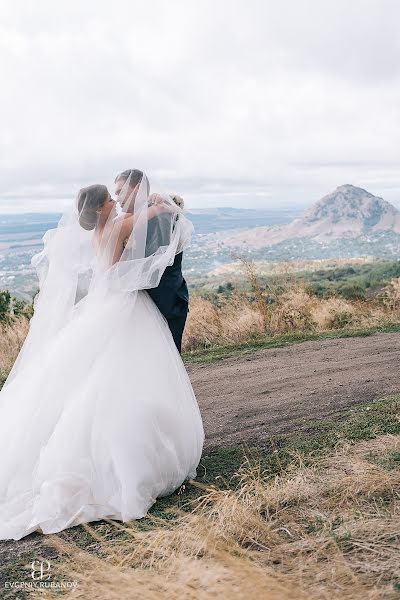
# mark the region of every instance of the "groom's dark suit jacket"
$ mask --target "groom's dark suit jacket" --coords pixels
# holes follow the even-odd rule
[[[177,347],[180,353],[183,332],[187,316],[189,297],[187,285],[182,273],[182,259],[183,253],[181,252],[175,256],[174,263],[166,268],[162,276],[158,287],[146,290],[161,312],[167,321]],[[146,257],[156,251],[158,247],[169,244],[169,237],[171,213],[163,213],[156,218],[150,219],[148,223],[146,250]]]

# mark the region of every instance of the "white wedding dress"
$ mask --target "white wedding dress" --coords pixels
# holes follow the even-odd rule
[[[158,497],[170,494],[187,479],[194,477],[201,457],[204,435],[201,417],[189,378],[166,321],[145,290],[157,286],[165,270],[189,242],[193,226],[168,195],[150,201],[148,180],[144,174],[136,188],[129,178],[125,186],[125,215],[117,217],[112,208],[114,202],[105,187],[97,184],[80,190],[76,203],[65,212],[55,229],[48,231],[43,238],[44,249],[31,260],[39,276],[40,291],[27,338],[0,395],[0,539],[19,539],[36,530],[46,533],[54,533],[78,524],[107,518],[126,521],[143,517]],[[109,209],[100,244],[94,240],[98,225],[97,218],[90,224],[99,197],[102,212]],[[123,225],[129,223],[133,225],[121,254],[116,254]]]
[[[95,294],[78,303],[71,320],[58,333],[40,354],[29,360],[27,365],[0,393],[0,539],[19,539],[36,530],[46,533],[53,533],[81,523],[107,518],[125,521],[143,517],[158,497],[170,494],[188,478],[194,478],[201,457],[204,435],[201,417],[189,378],[165,320],[145,291],[128,293],[110,292],[101,305]]]

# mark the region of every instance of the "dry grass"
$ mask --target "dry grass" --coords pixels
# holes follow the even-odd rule
[[[14,319],[8,323],[0,323],[0,383],[6,378],[13,365],[27,334],[29,326],[29,321],[24,317],[20,317]]]
[[[210,346],[223,341],[235,343],[259,334],[265,327],[264,317],[257,306],[238,294],[234,294],[230,300],[225,302],[221,307],[217,307],[204,298],[198,297],[191,299],[190,310],[184,334],[183,345],[185,350],[203,346]]]
[[[380,298],[368,300],[347,300],[338,296],[320,298],[309,293],[304,285],[293,280],[289,273],[285,283],[280,279],[277,285],[270,284],[267,289],[262,289],[253,264],[244,261],[245,274],[252,290],[252,298],[245,294],[237,292],[217,307],[212,302],[200,297],[192,297],[190,305],[190,310],[183,340],[183,349],[186,351],[208,346],[243,342],[258,336],[294,333],[323,332],[347,328],[362,329],[387,326],[400,323],[400,279],[393,280],[384,290]]]
[[[353,445],[343,444],[328,458],[320,458],[306,467],[298,460],[283,474],[273,477],[249,461],[240,469],[234,489],[207,488],[187,511],[176,514],[174,520],[146,518],[147,530],[140,524],[113,525],[125,533],[118,539],[104,539],[87,525],[94,538],[96,551],[86,552],[54,535],[48,538],[61,554],[56,577],[79,582],[74,597],[89,600],[154,599],[183,600],[216,598],[240,600],[250,597],[255,600],[373,600],[398,598],[397,586],[400,579],[400,470],[388,467],[391,457],[400,455],[400,437],[388,435]],[[40,598],[49,600],[56,596],[53,591],[41,591]]]

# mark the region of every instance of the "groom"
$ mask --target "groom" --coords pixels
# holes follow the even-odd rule
[[[171,266],[167,266],[162,276],[158,287],[152,288],[146,290],[161,312],[166,319],[178,351],[181,352],[182,337],[188,312],[188,305],[189,297],[187,285],[182,273],[182,251],[175,256],[174,262]],[[129,179],[129,186],[124,197],[130,197],[136,187],[140,182],[143,176],[143,172],[136,169],[129,169],[120,173],[115,179],[115,193],[117,197],[127,180]]]

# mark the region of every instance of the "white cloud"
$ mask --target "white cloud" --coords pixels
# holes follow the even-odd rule
[[[6,0],[0,4],[0,73],[3,84],[0,99],[1,130],[0,151],[0,211],[60,209],[80,186],[95,182],[111,183],[116,172],[131,166],[145,169],[156,185],[185,194],[188,205],[231,205],[252,206],[282,202],[309,203],[343,182],[359,185],[395,203],[400,202],[399,148],[400,136],[400,45],[396,27],[400,17],[400,4],[395,0],[280,0],[216,0],[124,1],[29,1],[22,3]]]

